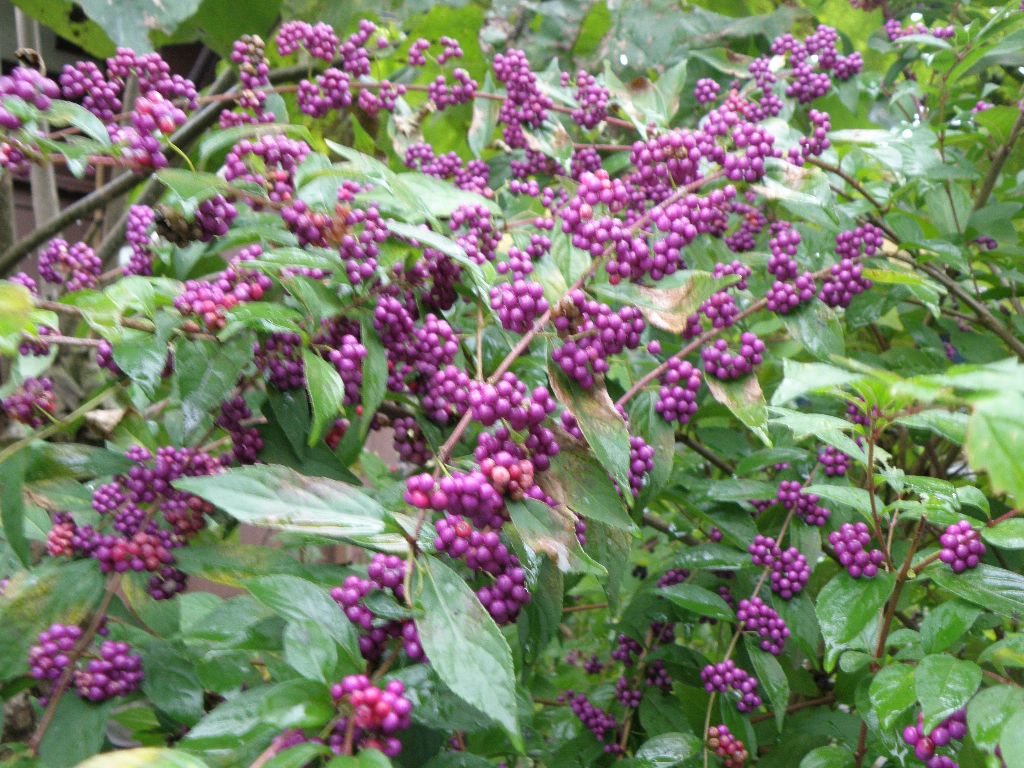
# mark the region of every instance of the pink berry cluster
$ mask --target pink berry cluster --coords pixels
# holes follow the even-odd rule
[[[719,692],[724,694],[732,692],[737,710],[742,713],[751,712],[760,707],[762,702],[756,691],[758,684],[757,679],[737,666],[733,660],[730,659],[716,664],[710,664],[704,667],[701,672],[701,680],[707,693]]]
[[[725,725],[719,725],[708,728],[706,743],[709,749],[722,760],[724,768],[743,768],[749,756],[743,741],[735,737]]]
[[[389,757],[396,757],[401,751],[402,745],[396,734],[409,728],[411,724],[412,703],[404,696],[405,690],[404,684],[396,679],[388,682],[383,689],[376,687],[366,675],[349,675],[331,688],[331,695],[346,716],[338,722],[328,744],[338,754],[349,726],[353,724],[353,744],[361,749],[376,749]]]
[[[694,90],[694,97],[698,104],[706,105],[714,102],[717,98],[721,90],[721,86],[714,80],[707,78],[701,78],[696,83]]]
[[[836,531],[829,535],[829,542],[835,551],[838,561],[847,571],[852,578],[857,579],[863,578],[868,579],[874,578],[885,559],[884,553],[878,549],[868,549],[871,542],[871,536],[867,525],[861,521],[853,524],[845,523]]]
[[[88,701],[99,702],[133,693],[141,685],[144,675],[141,659],[125,642],[103,641],[96,649],[79,647],[83,633],[79,626],[54,624],[38,636],[36,644],[30,648],[28,656],[31,676],[37,680],[55,683],[70,669],[72,681],[80,696]]]

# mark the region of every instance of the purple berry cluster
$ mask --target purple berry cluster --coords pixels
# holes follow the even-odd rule
[[[669,422],[676,422],[681,426],[686,425],[697,412],[697,397],[702,381],[700,371],[687,361],[676,358],[669,358],[665,372],[659,380],[661,384],[655,406],[656,412]]]
[[[967,714],[965,709],[959,709],[926,734],[924,730],[924,717],[919,713],[916,725],[907,726],[903,732],[903,740],[913,748],[915,757],[926,764],[927,768],[956,768],[956,764],[951,757],[936,755],[936,749],[950,746],[952,741],[961,741],[967,734]]]
[[[707,374],[721,380],[736,380],[749,374],[763,361],[764,343],[752,333],[744,332],[740,338],[740,347],[738,353],[734,354],[728,350],[727,342],[723,339],[718,339],[710,345],[705,347],[701,351],[701,355]]]
[[[395,680],[388,682],[383,689],[376,687],[366,675],[349,675],[331,688],[331,696],[346,715],[336,726],[328,744],[334,751],[339,752],[351,718],[354,723],[353,742],[360,749],[376,749],[392,759],[401,752],[402,745],[396,734],[409,728],[411,724],[412,703],[404,696],[405,688],[402,682]]]
[[[977,567],[986,551],[985,547],[978,532],[974,530],[970,522],[966,520],[962,520],[957,523],[949,525],[939,539],[941,547],[939,559],[950,566],[954,573],[961,573],[966,570]]]
[[[719,663],[706,665],[701,672],[701,680],[707,693],[717,692],[722,694],[732,691],[735,696],[735,706],[739,712],[744,713],[753,711],[760,707],[762,702],[756,691],[758,684],[757,679],[737,666],[733,660],[730,659]]]
[[[510,284],[502,284],[491,289],[491,306],[497,313],[502,326],[508,331],[520,334],[526,333],[533,325],[536,319],[547,311],[548,303],[544,298],[542,286],[538,283],[517,279]]]
[[[810,576],[810,570],[805,557],[793,546],[783,551],[773,538],[757,535],[748,549],[754,565],[770,568],[769,582],[772,591],[785,600],[789,600],[802,591]]]
[[[105,641],[100,646],[96,657],[88,660],[84,668],[76,670],[74,674],[74,683],[81,697],[93,702],[100,702],[120,696],[126,696],[139,688],[144,676],[141,657],[133,653],[130,646],[123,642]]]
[[[821,507],[818,503],[820,499],[817,495],[803,492],[801,482],[793,480],[782,480],[778,486],[777,499],[780,505],[789,510],[794,510],[797,516],[809,525],[821,527],[827,522],[831,513],[827,508]]]
[[[102,263],[93,250],[87,244],[80,242],[69,244],[65,239],[57,238],[50,241],[39,254],[38,268],[40,276],[48,282],[62,286],[69,291],[76,291],[95,287],[102,269]]]
[[[55,682],[72,664],[71,656],[82,635],[82,630],[76,625],[53,624],[38,636],[36,644],[29,649],[28,660],[31,676],[37,680]]]
[[[844,523],[839,530],[830,534],[828,539],[836,554],[838,561],[847,571],[852,578],[857,579],[863,578],[868,579],[874,578],[885,559],[884,553],[878,549],[868,550],[871,540],[871,536],[867,525],[861,521],[854,524]]]
[[[659,588],[663,588],[684,582],[690,576],[690,572],[684,568],[668,569],[659,579],[655,585]]]
[[[504,126],[503,135],[505,141],[512,149],[525,148],[527,144],[524,128],[539,128],[546,119],[552,104],[550,99],[540,91],[536,78],[523,51],[513,48],[504,53],[496,54],[494,58],[494,69],[496,80],[506,86],[507,95],[499,110],[498,122]]]
[[[369,661],[379,660],[393,639],[398,639],[408,658],[413,661],[424,661],[425,657],[414,622],[410,620],[380,620],[364,603],[365,598],[373,591],[388,592],[400,602],[404,600],[406,571],[405,561],[397,556],[377,554],[367,568],[367,579],[354,575],[347,576],[342,585],[331,590],[331,596],[360,633],[359,646],[362,656]]]
[[[573,713],[598,741],[604,742],[607,735],[616,736],[617,721],[611,714],[592,704],[584,694],[567,691],[565,697]],[[604,752],[611,754],[617,754],[621,751],[618,745],[613,741],[605,745]]]
[[[766,604],[758,597],[749,598],[740,601],[737,611],[737,619],[743,626],[743,630],[755,633],[760,639],[759,645],[761,649],[776,656],[781,655],[786,640],[790,635],[790,631],[777,612]]]
[[[639,436],[631,435],[629,439],[630,450],[629,481],[633,497],[638,497],[646,482],[647,475],[654,467],[654,449],[650,446]]]
[[[849,468],[850,460],[847,455],[833,446],[826,446],[818,451],[818,462],[823,468],[827,477],[840,477],[845,475]]]
[[[571,116],[574,121],[584,129],[594,129],[607,117],[607,108],[610,97],[609,91],[598,84],[596,78],[582,69],[577,71],[575,78],[577,108],[573,110]],[[568,72],[563,72],[561,78],[562,86],[570,85],[571,78]]]
[[[716,100],[721,90],[721,86],[714,80],[707,78],[702,78],[697,81],[695,86],[693,95],[698,104],[704,105],[712,103]]]
[[[103,641],[95,652],[79,646],[84,632],[77,626],[54,624],[38,636],[36,644],[29,649],[28,659],[31,676],[37,680],[55,683],[70,670],[72,681],[80,696],[88,701],[99,702],[130,694],[140,687],[144,676],[141,659],[126,642]]]
[[[35,378],[25,378],[19,388],[0,402],[0,406],[8,418],[34,428],[39,428],[50,422],[57,411],[57,401],[51,380],[47,377]]]
[[[790,282],[775,281],[766,295],[766,306],[768,310],[781,315],[787,315],[795,311],[801,306],[810,302],[816,296],[817,288],[811,273],[806,272]]]
[[[576,290],[554,308],[554,325],[564,342],[552,351],[552,360],[582,387],[588,389],[594,386],[596,375],[604,374],[608,369],[607,358],[626,349],[634,349],[640,345],[640,336],[646,326],[645,322],[639,310],[633,307],[624,307],[616,312],[606,305],[587,298],[582,291]]]

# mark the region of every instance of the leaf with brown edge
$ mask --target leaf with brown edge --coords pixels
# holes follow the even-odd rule
[[[585,448],[580,441],[567,437],[559,442],[559,453],[551,458],[551,471],[541,473],[536,481],[549,496],[581,517],[601,522],[614,528],[629,531],[636,531],[636,524],[630,519],[624,504],[607,472]]]
[[[575,418],[588,444],[596,457],[621,488],[628,488],[630,459],[629,432],[623,418],[618,413],[601,380],[591,390],[585,390],[569,380],[560,367],[552,363],[549,367],[549,376],[551,387],[556,397]]]
[[[739,381],[726,382],[707,376],[705,380],[714,399],[728,408],[733,414],[768,446],[771,447],[772,443],[766,427],[768,419],[767,405],[763,393],[756,375],[750,375]]]
[[[675,287],[665,288],[651,288],[630,283],[623,283],[598,290],[606,298],[636,307],[653,326],[674,333],[680,333],[685,330],[688,320],[708,298],[736,282],[738,277],[731,275],[720,278],[713,277],[711,273],[699,271],[684,272],[685,282]]]
[[[568,517],[544,503],[534,499],[526,498],[519,502],[509,502],[508,507],[511,519],[526,548],[549,559],[563,572],[589,573],[601,577],[607,576],[606,569],[588,556],[582,549],[575,535],[572,522]]]

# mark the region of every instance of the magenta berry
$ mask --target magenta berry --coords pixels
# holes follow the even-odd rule
[[[760,639],[759,644],[761,649],[777,656],[781,655],[786,640],[789,636],[790,632],[784,621],[780,618],[777,612],[762,601],[758,597],[754,597],[749,600],[741,600],[737,610],[737,620],[743,624],[743,630],[755,633]]]
[[[945,531],[940,538],[941,549],[939,559],[950,566],[955,574],[977,567],[986,551],[979,534],[966,519],[947,527]]]
[[[31,676],[38,680],[56,681],[66,669],[71,666],[71,656],[82,635],[82,630],[74,625],[53,624],[38,636],[37,643],[30,648],[28,658]]]
[[[761,706],[761,700],[756,692],[758,684],[756,678],[736,666],[735,662],[730,659],[720,663],[708,665],[701,671],[701,680],[707,692],[730,693],[735,699],[735,706],[740,713],[752,712]]]
[[[70,244],[65,240],[58,238],[49,242],[39,255],[39,274],[46,281],[55,284],[63,285],[66,290],[73,291],[95,287],[103,265],[91,247],[82,242]]]
[[[861,521],[854,524],[843,524],[838,531],[829,534],[829,542],[835,550],[837,558],[852,578],[872,578],[877,574],[879,566],[884,562],[884,553],[878,549],[868,550],[872,538],[867,525]]]

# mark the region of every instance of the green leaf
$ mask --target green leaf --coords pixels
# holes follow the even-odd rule
[[[657,594],[662,596],[674,603],[696,614],[726,621],[734,621],[735,613],[721,597],[707,589],[693,584],[680,583],[667,587],[658,589]]]
[[[608,571],[608,577],[602,583],[610,608],[613,612],[618,610],[622,585],[630,566],[629,557],[632,541],[632,535],[625,530],[609,526],[602,522],[592,520],[588,523],[586,551]]]
[[[981,684],[982,674],[981,669],[973,662],[959,659],[943,654],[935,654],[927,656],[919,662],[915,672],[915,688],[918,700],[921,702],[926,732],[935,727],[939,722],[966,705]]]
[[[82,48],[92,56],[101,59],[115,54],[116,47],[99,24],[80,13],[73,13],[74,4],[72,0],[16,0],[13,4],[66,40]]]
[[[692,570],[705,569],[736,570],[750,565],[750,559],[748,554],[718,543],[706,543],[691,547],[685,548],[676,558],[673,562],[674,567],[684,567]]]
[[[785,673],[776,657],[760,648],[756,637],[749,634],[745,636],[746,647],[754,668],[755,676],[766,691],[774,712],[777,729],[781,732],[789,703],[790,691],[789,683]]]
[[[16,342],[21,333],[32,330],[31,316],[34,307],[31,295],[23,285],[7,282],[0,282],[0,338],[11,337]]]
[[[803,363],[786,358],[783,362],[784,379],[773,395],[771,401],[772,405],[782,405],[809,393],[841,387],[861,379],[862,375],[822,363]]]
[[[168,366],[168,344],[173,328],[174,318],[166,314],[157,315],[154,333],[125,328],[112,343],[112,353],[117,366],[151,398],[153,398]]]
[[[817,495],[823,500],[848,506],[858,511],[869,520],[871,519],[871,495],[867,490],[851,486],[813,484],[804,488],[802,492]],[[876,508],[881,510],[884,506],[881,500],[876,497]]]
[[[766,445],[770,447],[772,443],[766,427],[768,419],[766,403],[756,374],[752,374],[741,380],[726,382],[710,377],[704,377],[712,396],[724,405]]]
[[[691,757],[697,754],[701,748],[700,740],[693,734],[671,732],[661,734],[647,740],[636,752],[636,758],[642,765],[654,768],[673,768],[681,765]]]
[[[839,746],[828,745],[818,747],[807,753],[800,762],[799,768],[851,768],[855,761],[854,755],[849,750]]]
[[[1024,712],[1018,711],[1011,716],[1004,725],[1001,733],[1000,744],[1000,751],[1006,768],[1024,768]]]
[[[115,5],[102,0],[81,0],[81,5],[88,17],[98,23],[115,44],[133,49],[141,53],[154,50],[150,35],[154,31],[169,35],[200,7],[200,0],[177,0],[173,3],[164,3],[157,0],[120,0]]]
[[[351,485],[325,478],[308,477],[280,465],[255,465],[231,469],[219,475],[180,479],[174,482],[175,487],[200,496],[242,522],[294,532],[315,534],[342,539],[363,536],[372,536],[383,532],[385,511],[378,503]]]
[[[289,622],[284,635],[284,649],[285,661],[303,677],[332,684],[338,660],[337,648],[335,642],[321,625],[311,620]],[[354,658],[351,669],[356,672],[360,667]]]
[[[1001,568],[982,564],[975,568],[956,575],[946,564],[936,563],[925,572],[934,582],[947,591],[979,606],[984,609],[997,612],[1014,619],[1024,616],[1024,576]]]
[[[941,604],[930,610],[920,627],[922,647],[926,653],[938,653],[944,651],[953,643],[963,638],[981,613],[980,609],[959,600],[954,600]]]
[[[995,526],[990,527],[986,526],[981,529],[982,538],[987,542],[997,547],[1005,549],[1024,549],[1024,519],[1018,518],[1012,518],[1004,521]]]
[[[607,575],[606,570],[583,551],[575,535],[572,521],[555,509],[536,499],[525,498],[521,501],[507,503],[510,517],[525,546],[535,554],[546,556],[563,572],[588,573],[599,576]]]
[[[340,608],[323,588],[300,577],[282,574],[261,577],[247,581],[245,587],[255,599],[288,621],[298,624],[309,622],[318,626],[342,650],[344,662],[352,669],[359,669],[362,665],[356,632]]]
[[[303,349],[303,357],[306,375],[306,382],[313,413],[313,419],[307,443],[311,447],[318,443],[327,428],[344,409],[345,385],[335,367],[309,349]]]
[[[1012,717],[1024,708],[1024,690],[1015,686],[992,686],[978,693],[967,706],[967,719],[972,741],[983,749],[992,750],[1000,743],[1004,726]]]
[[[417,562],[412,574],[412,596],[422,615],[415,620],[422,645],[440,679],[457,695],[470,705],[489,715],[504,728],[518,749],[522,749],[522,738],[519,732],[512,653],[502,634],[473,592],[455,572],[434,558],[422,557]]]
[[[916,413],[897,417],[894,422],[913,428],[929,430],[957,444],[961,444],[965,441],[968,421],[968,414],[937,409],[931,409]]]
[[[917,699],[914,684],[914,668],[908,665],[895,663],[882,668],[871,681],[868,695],[875,713],[883,729],[891,728],[901,714],[915,704]]]
[[[835,312],[820,302],[815,302],[811,307],[784,317],[784,322],[791,335],[802,344],[809,353],[818,359],[827,360],[833,355],[843,355],[845,350],[843,327],[837,318]]]
[[[569,380],[557,365],[549,364],[550,385],[556,397],[576,419],[587,442],[596,457],[621,488],[629,488],[629,466],[630,462],[629,433],[624,420],[617,412],[603,384],[596,383],[592,389],[585,390]]]
[[[98,755],[78,764],[75,768],[207,768],[207,764],[198,758],[184,751],[153,747],[142,747],[124,750],[118,750]]]
[[[211,412],[218,408],[235,388],[242,371],[252,358],[254,336],[249,333],[244,333],[222,343],[199,340],[182,340],[177,344],[175,352],[175,398],[181,406],[181,433],[187,439],[197,437],[199,432],[207,427]]]
[[[197,172],[175,168],[165,168],[157,171],[156,176],[177,198],[180,203],[190,210],[205,200],[224,193],[230,191],[230,186],[223,178],[213,173]]]
[[[826,668],[831,670],[840,651],[851,646],[851,642],[873,622],[877,622],[880,611],[892,592],[895,580],[894,574],[880,573],[873,579],[854,580],[844,572],[836,575],[828,582],[818,595],[815,608],[823,638],[826,644]]]
[[[112,146],[108,130],[101,120],[79,104],[61,100],[54,100],[47,112],[47,118],[53,126],[71,125],[104,147]]]
[[[23,488],[27,461],[27,453],[18,452],[0,464],[0,487],[3,491],[0,495],[0,517],[6,542],[24,567],[31,567],[31,554],[25,532],[25,509]]]
[[[475,158],[480,158],[482,153],[491,143],[496,125],[500,104],[497,99],[478,98],[474,101],[472,117],[467,135],[467,143]],[[478,94],[495,94],[495,89],[490,72],[487,72]]]
[[[539,476],[538,482],[547,493],[581,517],[599,521],[613,527],[628,531],[636,530],[636,526],[630,518],[620,497],[607,473],[580,444],[560,445],[560,452],[551,459],[551,469]]]
[[[76,696],[64,696],[58,704],[52,723],[39,746],[39,753],[42,764],[50,768],[65,768],[96,754],[103,747],[111,703],[96,705]]]
[[[261,739],[268,740],[288,728],[321,728],[337,712],[326,685],[303,679],[293,679],[271,685],[251,689],[223,702],[205,716],[182,740],[182,746],[191,751],[234,749]]]
[[[204,713],[204,689],[196,673],[194,664],[179,648],[166,641],[155,639],[140,646],[139,651],[143,661],[143,667],[146,672],[141,689],[156,708],[176,722],[190,727],[201,719]]]
[[[988,471],[993,490],[1007,493],[1018,499],[1024,499],[1024,462],[1019,461],[1024,449],[1024,397],[1017,393],[1007,392],[999,396],[983,400],[976,404],[968,424],[966,448],[971,467]]]

